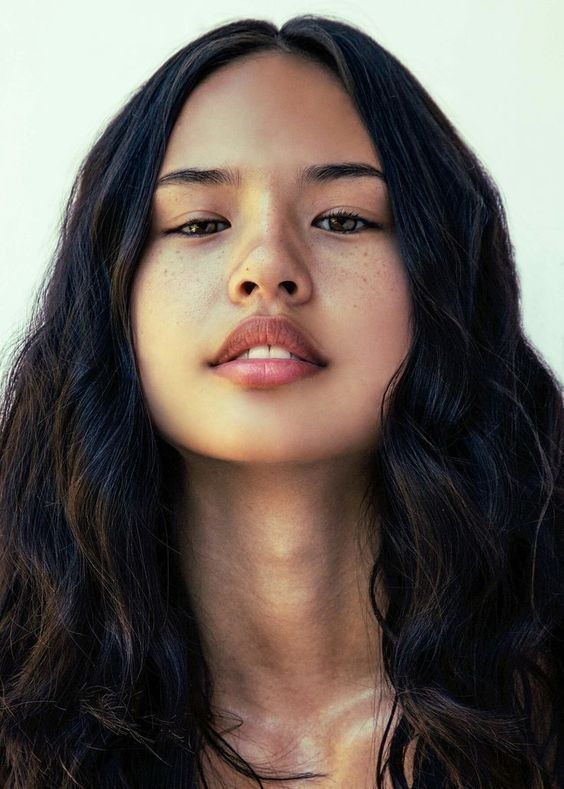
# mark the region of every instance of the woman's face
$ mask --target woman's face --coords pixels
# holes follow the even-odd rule
[[[385,181],[373,176],[331,178],[323,181],[300,181],[296,175],[306,166],[357,161],[382,170],[372,142],[343,87],[322,67],[290,54],[260,53],[228,65],[208,77],[190,95],[173,130],[159,176],[188,168],[230,168],[240,170],[240,184],[209,184],[170,179],[155,191],[151,233],[135,277],[132,295],[132,315],[135,349],[144,395],[156,429],[171,444],[183,451],[225,460],[257,462],[312,461],[365,452],[373,448],[380,434],[380,408],[385,388],[409,349],[411,304],[406,275],[398,251]],[[286,316],[307,335],[328,363],[306,378],[261,389],[222,377],[210,365],[228,334],[243,320],[255,314]],[[363,220],[321,218],[338,209],[358,214]],[[205,218],[219,224],[193,224]]]

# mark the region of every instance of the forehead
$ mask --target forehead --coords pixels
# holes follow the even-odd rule
[[[170,137],[160,174],[188,166],[210,166],[211,162],[231,162],[261,179],[277,178],[287,172],[295,173],[297,165],[315,161],[363,160],[380,167],[375,147],[352,101],[336,76],[321,65],[295,55],[268,52],[245,57],[227,65],[214,72],[198,85],[185,102]]]

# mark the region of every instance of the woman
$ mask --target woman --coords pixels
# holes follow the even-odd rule
[[[414,77],[364,32],[341,21],[307,15],[276,26],[250,18],[217,27],[180,50],[143,85],[100,137],[82,166],[69,203],[53,270],[6,384],[1,439],[1,742],[5,787],[247,787],[277,778],[282,786],[551,787],[563,785],[563,671],[562,401],[558,380],[523,335],[516,273],[500,198],[483,168]]]

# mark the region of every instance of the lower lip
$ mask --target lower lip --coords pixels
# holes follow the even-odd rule
[[[256,388],[268,388],[285,384],[314,375],[324,369],[322,366],[301,360],[287,359],[247,359],[234,360],[212,367],[215,373],[230,380],[235,383]]]

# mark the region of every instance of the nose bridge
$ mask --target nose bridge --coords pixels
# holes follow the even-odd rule
[[[291,205],[289,192],[279,177],[271,176],[262,178],[253,185],[244,196],[243,211],[245,224],[252,236],[253,228],[259,238],[265,238],[280,235],[282,227],[287,235],[289,235],[291,225],[288,221]]]

